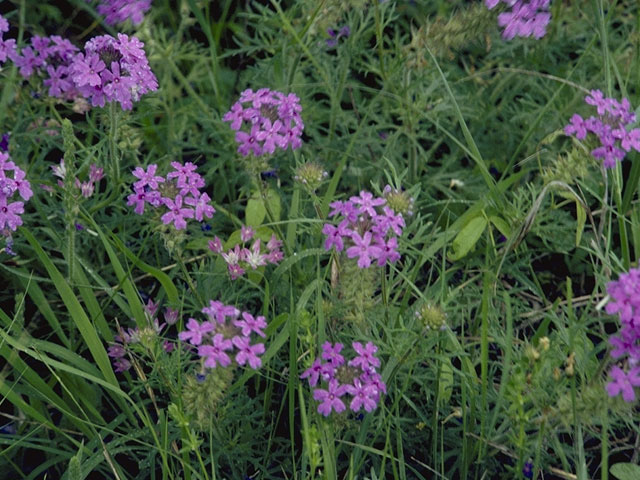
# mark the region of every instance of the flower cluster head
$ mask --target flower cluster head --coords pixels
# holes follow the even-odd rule
[[[159,306],[150,299],[144,308],[144,311],[148,326],[142,329],[137,327],[133,328],[123,329],[114,337],[114,342],[112,342],[107,351],[108,356],[112,358],[115,373],[121,373],[127,371],[132,367],[131,363],[127,357],[128,352],[131,346],[140,344],[144,346],[148,346],[152,343],[153,339],[157,338],[166,325],[172,325],[176,323],[178,312],[166,307],[164,315],[165,322],[161,323],[157,316]],[[169,341],[163,341],[163,350],[168,353],[174,350],[174,344]]]
[[[609,341],[613,348],[610,353],[611,357],[617,360],[626,358],[629,369],[626,371],[617,366],[613,367],[610,374],[613,381],[607,384],[607,392],[612,397],[622,393],[623,399],[627,402],[635,401],[634,387],[640,387],[640,268],[632,268],[626,273],[621,274],[617,281],[610,282],[607,286],[607,292],[610,298],[605,310],[609,314],[618,314],[621,324],[621,328],[618,335],[611,337]]]
[[[348,258],[359,258],[357,263],[360,268],[369,268],[374,261],[379,266],[383,266],[388,261],[394,264],[399,258],[397,236],[401,236],[405,223],[403,215],[394,211],[388,204],[385,198],[374,198],[370,192],[362,191],[359,196],[352,196],[348,201],[336,201],[330,204],[331,209],[329,217],[339,216],[341,220],[337,226],[328,223],[324,225],[322,232],[327,236],[324,246],[328,252],[333,246],[339,252],[346,248],[346,254]]]
[[[8,60],[6,59],[13,59],[16,54],[16,43],[15,39],[4,39],[4,34],[9,31],[9,24],[7,20],[0,14],[0,66]]]
[[[386,392],[386,386],[376,369],[380,366],[380,361],[375,355],[377,347],[370,342],[363,346],[359,341],[351,343],[357,355],[347,362],[342,354],[343,344],[338,343],[334,345],[326,341],[322,346],[321,358],[316,358],[311,367],[304,371],[300,378],[308,380],[310,387],[317,387],[324,384],[327,388],[314,388],[313,393],[314,400],[322,402],[318,405],[318,412],[326,417],[333,411],[340,413],[346,410],[345,402],[350,400],[345,395],[351,396],[349,407],[354,413],[363,408],[367,412],[371,412],[377,407],[381,394]]]
[[[600,145],[590,152],[596,158],[603,159],[603,163],[606,168],[614,168],[617,161],[621,161],[631,149],[640,151],[640,128],[629,128],[636,120],[636,115],[632,112],[629,100],[625,98],[620,102],[612,98],[606,98],[600,90],[593,90],[585,98],[585,103],[596,107],[598,117],[592,116],[585,120],[579,114],[574,114],[569,123],[564,129],[565,134],[574,136],[579,140],[584,140],[589,132],[597,135]]]
[[[485,0],[486,7],[492,9],[502,2],[508,6],[510,9],[498,15],[498,25],[505,28],[502,33],[503,38],[509,40],[517,36],[522,37],[534,37],[538,39],[542,38],[546,33],[546,27],[552,18],[549,12],[550,0]]]
[[[0,235],[6,237],[10,237],[10,231],[16,231],[18,226],[22,225],[23,222],[21,216],[24,212],[24,201],[28,201],[33,195],[29,181],[26,178],[26,173],[12,161],[7,153],[0,153]],[[19,196],[23,201],[16,200]]]
[[[295,173],[294,180],[301,183],[305,188],[314,193],[329,176],[328,172],[322,168],[322,166],[315,162],[306,162],[297,167]]]
[[[76,54],[69,68],[71,79],[79,92],[95,106],[103,107],[106,102],[117,101],[125,111],[131,109],[133,102],[137,102],[142,94],[157,90],[158,86],[157,80],[150,68],[143,48],[144,44],[139,39],[119,33],[116,38],[109,35],[97,36],[86,42],[83,53]]]
[[[211,218],[216,211],[210,204],[211,200],[207,193],[199,191],[205,186],[205,182],[201,175],[195,172],[196,165],[188,161],[184,165],[178,162],[170,162],[173,169],[166,177],[156,175],[157,164],[150,164],[146,170],[141,167],[137,167],[133,170],[133,174],[138,180],[133,185],[134,192],[127,197],[127,206],[134,206],[135,213],[142,215],[147,204],[154,208],[160,208],[167,211],[161,216],[161,221],[166,225],[173,224],[177,231],[187,228],[187,219],[195,219],[201,222],[206,218]]]
[[[242,244],[238,244],[226,251],[225,252],[220,238],[216,236],[213,241],[209,241],[208,248],[215,253],[219,254],[223,258],[227,265],[229,274],[232,280],[239,278],[250,268],[254,270],[261,266],[269,264],[278,264],[283,258],[283,253],[281,249],[282,243],[272,234],[270,240],[264,245],[260,238],[254,238],[256,232],[250,226],[242,226],[240,237]],[[249,243],[253,238],[253,242],[249,248]]]
[[[84,198],[88,198],[93,195],[96,186],[104,176],[104,171],[102,167],[99,167],[95,164],[91,164],[89,172],[88,179],[82,182],[76,177],[74,180],[74,186]],[[61,188],[64,188],[64,181],[67,174],[67,170],[65,165],[64,158],[61,160],[59,165],[52,165],[51,168],[54,176],[59,177],[58,184]]]
[[[387,205],[391,207],[394,211],[400,213],[404,216],[412,216],[414,212],[414,204],[415,200],[406,191],[396,188],[394,188],[387,184],[383,190],[383,196],[387,202]]]
[[[223,117],[223,121],[231,123],[231,128],[236,131],[235,139],[238,144],[238,152],[244,156],[251,154],[257,157],[266,154],[273,154],[277,147],[285,150],[289,147],[296,149],[300,147],[302,143],[301,137],[304,127],[300,114],[301,110],[300,99],[293,93],[285,94],[277,91],[273,91],[267,88],[263,88],[255,92],[249,88],[242,92],[239,99]]]
[[[34,76],[42,79],[42,83],[49,96],[66,100],[72,100],[79,94],[71,79],[70,66],[79,49],[68,40],[57,35],[43,37],[36,35],[30,38],[29,44],[18,51],[14,40],[1,40],[0,45],[0,60],[4,61],[8,58],[13,61],[23,79],[29,79]]]
[[[203,360],[203,364],[205,368],[228,367],[233,364],[242,366],[246,364],[253,369],[258,369],[261,365],[260,355],[264,353],[265,347],[263,343],[251,343],[252,333],[265,338],[264,329],[267,325],[265,317],[261,316],[255,317],[247,312],[242,312],[234,306],[211,300],[208,307],[203,308],[202,312],[207,316],[207,320],[200,322],[193,318],[189,318],[185,330],[178,334],[179,339],[196,347],[198,356]]]
[[[109,25],[115,25],[124,23],[129,20],[135,26],[139,25],[144,20],[144,15],[151,7],[151,0],[99,0],[97,10],[99,14],[105,16],[105,22]]]

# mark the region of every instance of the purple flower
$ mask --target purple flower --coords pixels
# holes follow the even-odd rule
[[[354,381],[353,385],[346,385],[345,388],[348,393],[353,396],[353,398],[350,404],[350,409],[355,412],[364,407],[365,411],[370,412],[376,409],[378,397],[378,390],[374,385],[365,383],[364,385],[358,377]]]
[[[223,117],[223,121],[231,123],[231,128],[236,131],[235,139],[238,144],[238,152],[244,156],[251,154],[259,156],[265,153],[273,154],[277,148],[287,149],[290,145],[293,150],[301,146],[301,136],[303,128],[303,123],[300,116],[301,108],[298,97],[292,93],[287,95],[267,88],[263,88],[254,93],[250,88],[242,92],[239,99]],[[243,125],[247,125],[247,129],[243,130]]]
[[[144,15],[151,7],[151,0],[100,0],[97,8],[98,14],[105,16],[105,22],[109,25],[115,25],[130,21],[135,26],[139,25],[144,20]]]
[[[334,347],[330,342],[326,341],[322,346],[322,358],[330,363],[335,367],[343,365],[345,360],[343,356],[339,353],[343,348],[343,344],[337,342]]]
[[[243,312],[242,315],[243,320],[236,320],[233,322],[235,326],[241,328],[241,334],[247,337],[253,332],[264,338],[266,336],[262,329],[267,328],[267,324],[264,316],[259,316],[254,318],[251,314],[247,312]]]
[[[77,87],[81,87],[86,85],[94,87],[102,84],[102,80],[99,73],[106,68],[105,64],[96,53],[90,53],[85,56],[82,54],[78,54],[74,61],[72,68],[72,78]]]
[[[178,334],[178,338],[183,341],[189,341],[193,345],[197,346],[201,344],[204,336],[214,330],[214,325],[207,321],[206,321],[201,324],[193,318],[189,318],[187,325],[187,331],[183,331]]]
[[[510,9],[498,15],[498,25],[504,28],[502,35],[507,40],[514,38],[516,36],[527,37],[532,36],[538,39],[542,37],[546,34],[546,27],[552,18],[548,12],[550,0],[485,0],[485,4],[489,10],[496,7],[501,1],[507,5]]]
[[[344,247],[343,237],[348,237],[350,238],[352,231],[347,228],[349,224],[348,220],[344,220],[339,224],[337,228],[330,224],[324,224],[322,232],[323,234],[327,235],[324,246],[325,250],[329,251],[333,245],[335,246],[337,251],[342,251]]]
[[[330,379],[327,390],[319,389],[315,389],[313,393],[313,398],[317,401],[323,402],[318,407],[318,412],[327,417],[334,409],[338,414],[347,408],[340,398],[347,391],[347,387],[339,384],[337,379]]]
[[[564,131],[566,135],[570,135],[575,134],[576,138],[580,140],[586,139],[587,131],[584,120],[579,114],[575,114],[571,117],[569,125],[565,126]]]
[[[640,367],[633,368],[627,374],[617,366],[614,366],[610,373],[610,377],[614,380],[606,385],[607,392],[610,397],[614,397],[621,393],[625,402],[632,402],[636,399],[634,388],[640,386]]]
[[[169,325],[173,325],[177,322],[179,314],[178,310],[167,307],[165,310],[164,316],[165,322]]]
[[[132,173],[135,177],[139,179],[138,181],[134,183],[134,188],[144,188],[146,185],[155,190],[158,189],[160,183],[164,183],[165,181],[164,177],[158,176],[156,175],[157,165],[155,164],[150,164],[146,171],[141,167],[136,167]]]
[[[261,360],[257,355],[264,353],[265,349],[264,344],[260,343],[254,345],[250,345],[249,338],[237,336],[232,339],[234,345],[239,351],[236,355],[235,360],[240,365],[245,365],[247,362],[251,368],[256,369],[261,366]]]
[[[8,203],[6,196],[0,195],[0,230],[7,228],[14,231],[23,223],[21,216],[24,212],[24,206],[23,202],[16,202]]]
[[[378,349],[372,342],[368,342],[364,348],[360,342],[353,342],[352,346],[358,355],[348,363],[351,366],[355,366],[360,367],[363,371],[367,372],[372,369],[380,366],[380,361],[374,356]]]
[[[229,305],[225,305],[219,301],[215,301],[211,300],[208,307],[204,307],[201,312],[208,315],[210,319],[215,321],[220,324],[225,324],[226,320],[226,317],[236,318],[240,313],[238,309],[233,306]]]
[[[255,235],[255,231],[252,227],[242,225],[244,226],[241,226],[240,236],[241,240],[243,243],[249,241]]]
[[[231,359],[225,352],[233,349],[233,344],[231,340],[225,339],[222,334],[218,333],[213,336],[211,345],[200,345],[198,348],[198,355],[206,358],[204,363],[205,367],[214,368],[219,364],[223,367],[228,367],[231,363]]]
[[[196,198],[192,197],[188,197],[185,199],[185,203],[194,207],[195,207],[195,219],[199,221],[203,221],[204,217],[211,218],[215,212],[215,210],[209,203],[211,199],[206,193],[203,193]]]
[[[182,196],[177,194],[174,200],[164,197],[164,203],[167,207],[170,210],[161,217],[162,222],[166,225],[173,223],[177,231],[186,228],[186,218],[193,218],[195,213],[193,209],[189,208],[182,208]]]
[[[387,201],[383,198],[373,198],[373,195],[369,192],[363,190],[360,192],[360,196],[353,196],[349,199],[353,204],[360,205],[358,209],[360,214],[366,213],[372,217],[376,217],[377,213],[374,207],[384,205]]]
[[[319,358],[316,358],[310,368],[304,371],[300,377],[301,379],[308,378],[309,385],[312,387],[316,386],[320,377],[325,371],[324,366]]]
[[[371,264],[372,258],[377,258],[381,252],[380,248],[374,245],[371,245],[372,235],[370,232],[366,232],[363,236],[354,231],[351,236],[354,246],[348,248],[346,251],[348,259],[358,257],[358,261],[357,263],[360,268],[368,268]]]

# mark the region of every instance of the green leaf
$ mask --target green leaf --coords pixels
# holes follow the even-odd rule
[[[35,253],[46,269],[50,277],[53,281],[55,287],[69,312],[71,318],[75,323],[93,358],[105,379],[113,385],[117,385],[118,383],[112,368],[106,351],[96,331],[71,288],[32,234],[27,228],[21,228],[21,233],[33,247]]]
[[[279,195],[273,190],[269,189],[266,193],[266,200],[264,200],[259,192],[254,192],[248,201],[245,213],[245,223],[250,226],[256,227],[262,224],[267,214],[267,205],[273,217],[273,221],[279,221],[281,212],[281,203]]]
[[[178,291],[169,276],[160,270],[147,264],[141,260],[123,244],[121,240],[114,235],[111,235],[111,239],[119,250],[123,252],[132,263],[146,273],[152,275],[161,284],[167,295],[169,302],[174,305],[179,303],[179,296]]]
[[[261,199],[260,198],[253,197],[249,199],[245,212],[245,224],[251,226],[256,227],[261,225],[266,215],[266,209]]]
[[[512,232],[510,227],[507,221],[506,221],[501,217],[494,215],[489,216],[489,221],[497,228],[499,232],[507,238],[510,238]]]
[[[82,450],[82,445],[77,454],[71,457],[69,463],[68,474],[67,476],[68,480],[84,480],[85,476],[82,472],[81,462]]]
[[[584,229],[586,221],[586,212],[582,205],[580,201],[576,200],[577,225],[576,232],[576,246],[579,246]]]
[[[458,233],[453,241],[453,254],[449,255],[450,260],[454,261],[463,258],[475,245],[484,231],[487,225],[487,219],[483,216],[478,216],[474,218]]]
[[[451,364],[451,360],[448,358],[442,362],[441,367],[439,381],[439,399],[446,403],[450,400],[452,392],[453,382],[453,368]]]
[[[611,466],[610,470],[611,474],[615,476],[619,480],[638,480],[640,477],[640,466],[630,463],[618,463]]]

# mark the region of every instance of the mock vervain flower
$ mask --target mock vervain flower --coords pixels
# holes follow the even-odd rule
[[[144,15],[151,7],[151,0],[99,0],[97,8],[98,14],[105,16],[105,22],[109,25],[115,25],[124,23],[130,20],[133,25],[137,27],[144,19]]]
[[[403,215],[389,207],[385,198],[374,198],[370,192],[362,191],[359,196],[353,196],[347,201],[336,201],[330,204],[331,210],[328,217],[341,216],[345,218],[336,226],[328,223],[323,226],[322,232],[327,236],[324,246],[328,252],[334,246],[339,253],[346,247],[346,257],[351,258],[357,258],[357,265],[361,268],[368,268],[375,262],[381,267],[388,262],[393,263],[400,259],[400,255],[397,251],[398,245],[396,235],[401,235],[405,224]],[[382,212],[378,211],[382,206]]]
[[[158,84],[155,76],[150,69],[143,47],[144,45],[138,38],[119,33],[116,38],[109,35],[97,36],[86,42],[83,53],[79,53],[74,56],[69,67],[70,77],[78,91],[95,106],[104,106],[106,102],[118,102],[124,110],[130,110],[134,102],[138,101],[141,95],[157,90]]]
[[[493,9],[501,2],[507,5],[508,10],[498,15],[498,25],[505,28],[502,33],[503,38],[509,40],[514,38],[515,36],[541,38],[546,34],[546,28],[551,19],[549,11],[550,0],[485,0],[485,4],[489,9]]]
[[[280,92],[264,88],[255,92],[249,88],[242,92],[239,99],[223,117],[223,121],[230,122],[231,128],[236,131],[236,141],[238,145],[238,152],[244,156],[251,154],[258,156],[265,154],[273,154],[277,147],[286,150],[289,146],[293,149],[299,148],[302,144],[301,137],[304,126],[300,115],[301,109],[298,97],[292,93],[286,95]],[[242,130],[243,125],[246,125],[246,130]]]
[[[307,379],[311,387],[316,387],[313,391],[313,398],[321,402],[318,406],[318,412],[327,417],[333,411],[340,413],[346,409],[345,402],[340,398],[347,394],[353,396],[348,406],[354,413],[363,408],[369,413],[377,407],[381,394],[386,393],[386,386],[375,369],[380,366],[380,361],[374,356],[378,348],[369,341],[365,346],[358,342],[353,342],[352,347],[359,354],[346,363],[344,358],[340,353],[344,346],[340,343],[332,344],[326,341],[322,346],[322,359],[316,358],[310,367],[301,374],[300,378]],[[320,383],[328,385],[326,389],[317,387]]]
[[[578,113],[572,116],[569,124],[565,126],[564,131],[566,135],[573,135],[581,141],[587,138],[588,133],[593,133],[597,138],[600,144],[590,152],[594,157],[603,160],[603,165],[607,168],[614,168],[617,162],[622,160],[631,149],[640,151],[640,128],[629,128],[636,121],[636,115],[631,109],[630,101],[624,97],[620,102],[612,98],[606,98],[600,90],[593,90],[585,98],[586,103],[595,107],[598,116],[592,116],[585,120]]]
[[[134,206],[135,213],[142,215],[147,204],[154,208],[164,207],[166,211],[161,217],[161,221],[166,225],[173,225],[176,230],[186,229],[188,219],[195,219],[200,222],[213,216],[215,209],[210,204],[211,200],[207,193],[199,191],[205,184],[204,179],[195,171],[197,167],[192,163],[188,162],[184,165],[178,162],[171,162],[173,170],[164,177],[156,175],[157,165],[153,164],[149,165],[146,170],[141,167],[136,167],[132,173],[138,179],[133,185],[134,192],[127,197],[127,206]]]
[[[608,383],[606,388],[609,395],[613,397],[621,393],[625,401],[630,402],[635,400],[634,387],[640,387],[640,268],[632,268],[627,272],[620,275],[617,281],[610,282],[607,286],[607,292],[610,299],[605,309],[608,314],[618,314],[621,326],[619,335],[611,337],[609,341],[613,348],[610,353],[611,357],[619,361],[625,361],[628,365],[628,372],[615,365],[609,373],[613,381]]]
[[[261,360],[259,356],[265,352],[265,347],[263,343],[251,343],[251,337],[253,333],[265,338],[263,330],[267,325],[265,318],[261,316],[255,317],[247,312],[242,312],[234,306],[211,300],[208,306],[200,310],[209,319],[201,323],[191,317],[187,323],[186,329],[178,334],[180,340],[198,346],[197,353],[203,360],[204,367],[209,368],[228,367],[232,365],[247,365],[255,370],[261,366]],[[237,320],[240,315],[243,320]]]
[[[0,236],[9,237],[9,231],[16,231],[19,226],[23,224],[21,216],[24,212],[24,202],[28,201],[33,195],[29,181],[26,178],[26,173],[12,161],[7,153],[0,152]],[[23,201],[16,201],[19,196]]]

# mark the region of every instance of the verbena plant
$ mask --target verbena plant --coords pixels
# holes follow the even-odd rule
[[[0,48],[0,224],[0,469],[7,478],[204,478],[452,479],[461,478],[639,478],[637,388],[640,384],[640,287],[636,260],[640,252],[638,200],[640,134],[636,114],[640,65],[638,6],[632,1],[499,0],[406,2],[354,0],[230,2],[71,1],[51,4],[21,0],[2,7]]]

